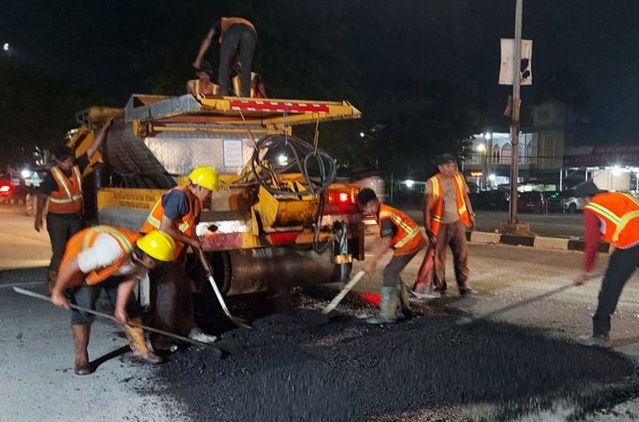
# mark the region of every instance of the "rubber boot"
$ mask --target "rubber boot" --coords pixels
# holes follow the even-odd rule
[[[157,355],[150,351],[145,340],[143,330],[140,328],[124,324],[123,327],[129,341],[129,345],[134,357],[143,362],[153,364],[157,364],[165,362],[165,359]],[[141,323],[141,318],[132,318],[131,322]]]
[[[397,321],[397,307],[399,299],[399,289],[395,287],[382,287],[381,294],[382,301],[379,314],[366,320],[367,323],[374,324],[378,324],[393,323]]]
[[[89,323],[84,325],[72,325],[73,338],[74,342],[74,371],[76,375],[86,375],[92,372],[89,362],[88,355],[88,347],[90,332],[90,327]]]

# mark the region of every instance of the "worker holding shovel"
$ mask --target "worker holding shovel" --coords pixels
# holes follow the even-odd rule
[[[105,290],[115,310],[114,315],[126,332],[133,355],[139,360],[149,363],[161,363],[163,359],[149,351],[142,330],[138,327],[126,324],[128,322],[141,323],[141,309],[131,299],[134,286],[138,279],[145,277],[147,272],[157,267],[160,262],[173,261],[175,253],[175,243],[169,235],[159,231],[153,231],[144,236],[125,229],[102,225],[85,229],[72,236],[66,246],[52,292],[51,300],[54,305],[64,309],[70,309],[69,301],[74,305],[94,311],[101,288]],[[88,347],[91,325],[94,319],[92,314],[72,309],[71,321],[74,341],[74,370],[77,375],[85,375],[92,372],[88,357]]]
[[[605,348],[611,348],[609,333],[611,328],[611,316],[614,312],[624,286],[639,264],[639,202],[631,194],[601,191],[592,181],[585,181],[576,186],[575,194],[584,205],[584,226],[585,254],[583,271],[575,282],[579,285],[584,284],[594,265],[597,250],[600,240],[606,241],[614,247],[602,283],[598,298],[598,306],[593,318],[593,331],[591,336],[582,336],[576,341],[582,345]]]
[[[401,310],[410,311],[407,288],[400,276],[401,272],[417,253],[424,248],[425,242],[419,226],[411,219],[399,210],[384,204],[380,203],[374,191],[367,188],[360,191],[358,195],[358,203],[362,212],[374,216],[380,228],[380,240],[375,249],[373,256],[365,262],[363,270],[369,274],[373,271],[377,263],[386,253],[393,251],[393,257],[384,269],[383,274],[382,301],[379,315],[367,320],[368,323],[376,324],[391,323],[395,322],[401,314],[398,310],[398,303],[401,299]]]

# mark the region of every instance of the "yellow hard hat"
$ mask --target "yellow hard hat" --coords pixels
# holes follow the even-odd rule
[[[212,191],[217,191],[219,188],[219,178],[217,170],[215,168],[208,166],[199,166],[192,170],[188,178],[191,182],[204,188],[208,189]]]
[[[171,236],[166,233],[159,230],[154,230],[145,235],[137,240],[136,245],[144,252],[151,257],[159,261],[167,262],[175,260],[175,255],[176,247],[175,242]]]

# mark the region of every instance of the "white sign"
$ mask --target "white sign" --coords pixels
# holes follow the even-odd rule
[[[513,67],[514,45],[514,40],[501,38],[501,58],[499,80],[499,85],[513,85]],[[525,40],[521,39],[521,47],[520,82],[521,85],[532,85],[532,54],[533,40]]]
[[[242,141],[240,140],[224,140],[223,149],[224,167],[240,167],[244,164],[243,160]]]

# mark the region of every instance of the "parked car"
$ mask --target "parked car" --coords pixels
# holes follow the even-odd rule
[[[501,190],[491,190],[489,191],[482,191],[470,194],[470,198],[474,209],[494,211],[505,211],[509,209],[509,196],[508,192]]]
[[[518,195],[518,212],[523,213],[529,212],[541,214],[546,212],[546,200],[543,193],[538,191],[533,191],[531,192],[524,192]]]
[[[547,203],[547,208],[549,212],[557,212],[573,214],[583,210],[583,206],[575,196],[573,190],[567,190],[569,191],[555,192],[545,192]]]
[[[575,214],[577,212],[583,212],[583,205],[578,198],[574,196],[574,192],[565,197],[562,202],[563,206],[563,213]]]

